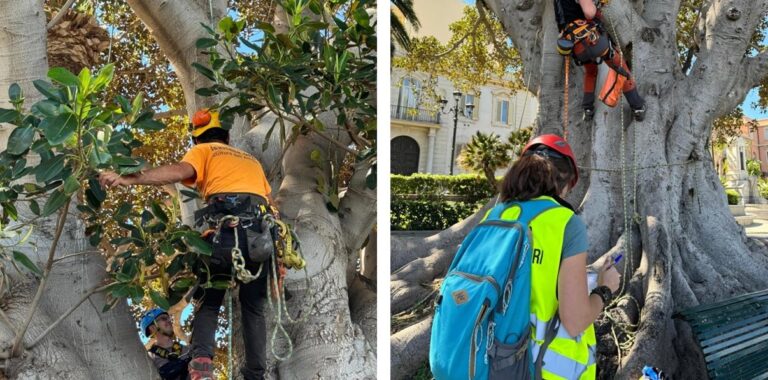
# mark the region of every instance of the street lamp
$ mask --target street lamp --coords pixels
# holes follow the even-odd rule
[[[450,164],[450,175],[454,174],[453,170],[454,166],[455,148],[456,135],[459,111],[460,109],[459,104],[461,99],[462,93],[458,90],[453,92],[453,96],[455,105],[447,110],[444,109],[449,100],[442,98],[439,100],[441,107],[440,112],[444,114],[453,114],[453,131],[452,146]],[[475,106],[474,104],[466,104],[465,107],[467,116],[471,118],[472,116],[472,112]]]

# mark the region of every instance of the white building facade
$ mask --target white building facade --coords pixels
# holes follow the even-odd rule
[[[440,174],[449,174],[451,161],[454,160],[454,174],[464,173],[455,161],[464,145],[468,143],[476,132],[498,135],[504,143],[511,132],[532,125],[538,111],[538,102],[534,95],[524,91],[513,93],[510,89],[491,83],[481,86],[476,93],[461,94],[455,144],[452,142],[454,125],[453,113],[443,113],[438,108],[433,101],[423,101],[420,97],[422,86],[428,81],[428,73],[408,73],[394,68],[391,78],[391,171],[395,174],[411,174],[416,172]],[[457,90],[452,83],[444,78],[438,78],[436,91],[439,96],[449,101],[444,108],[445,112],[455,106],[453,92]],[[466,113],[466,104],[475,104],[471,117]],[[455,153],[452,157],[452,146]]]

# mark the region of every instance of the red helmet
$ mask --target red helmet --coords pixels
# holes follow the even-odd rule
[[[522,156],[530,149],[539,145],[543,145],[565,156],[570,160],[574,170],[575,176],[571,184],[571,188],[575,187],[575,186],[578,181],[578,169],[574,155],[569,145],[566,140],[559,136],[554,134],[544,134],[536,137],[529,141],[524,148],[521,154]]]

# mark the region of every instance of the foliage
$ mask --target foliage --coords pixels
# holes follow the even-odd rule
[[[514,131],[510,134],[508,138],[508,142],[511,152],[511,156],[513,160],[520,156],[525,145],[532,139],[533,135],[533,127],[529,126]]]
[[[479,209],[482,205],[465,202],[447,202],[415,200],[393,200],[391,204],[391,228],[393,231],[402,230],[441,230],[447,228],[460,221],[470,216]]]
[[[488,135],[482,133],[478,131],[465,146],[460,153],[457,160],[460,166],[466,170],[483,174],[486,178],[490,187],[495,189],[497,186],[495,175],[495,170],[508,166],[511,160],[509,152],[511,146],[503,143],[499,137],[492,133]]]
[[[487,200],[495,195],[495,191],[482,176],[471,174],[465,174],[452,176],[444,175],[420,174],[414,174],[410,176],[391,175],[391,220],[392,230],[439,230],[444,229],[470,216],[480,208]]]
[[[259,111],[268,110],[279,116],[268,132],[265,145],[277,127],[285,150],[300,135],[317,134],[336,146],[328,155],[335,155],[339,148],[354,155],[356,163],[364,163],[372,168],[367,175],[367,183],[370,188],[375,188],[376,90],[376,44],[375,27],[371,15],[375,10],[371,0],[355,0],[347,2],[334,2],[285,0],[280,3],[288,15],[288,32],[279,34],[270,24],[259,23],[255,26],[262,31],[264,36],[260,43],[253,43],[238,35],[243,29],[245,21],[226,17],[219,22],[217,31],[207,27],[210,37],[197,40],[197,48],[206,49],[209,60],[208,65],[194,64],[195,69],[215,83],[211,87],[197,89],[197,94],[203,96],[224,96],[220,104],[222,124],[231,124],[235,114],[253,118]],[[324,194],[328,208],[335,211],[339,204],[338,181],[327,185],[322,176],[318,176],[318,191]],[[334,179],[340,179],[341,166],[334,163],[343,161],[344,157],[324,157],[321,151],[314,151],[311,158],[321,170],[328,165]],[[324,121],[330,111],[345,135],[330,136]],[[252,52],[243,52],[241,47],[248,47]],[[285,122],[294,124],[289,131]]]
[[[103,101],[114,72],[113,65],[107,65],[94,75],[86,68],[77,76],[62,68],[53,68],[47,73],[52,82],[40,80],[32,82],[44,98],[31,106],[28,112],[24,109],[24,98],[18,85],[12,85],[8,93],[15,109],[0,109],[2,120],[15,126],[9,138],[8,149],[0,153],[1,168],[0,177],[2,204],[6,216],[21,224],[33,223],[35,219],[66,211],[71,200],[77,198],[77,207],[87,223],[86,234],[93,246],[100,244],[104,229],[97,216],[106,195],[96,179],[98,170],[111,169],[123,174],[138,172],[146,161],[131,156],[132,150],[141,146],[136,137],[138,133],[161,130],[165,125],[153,119],[154,111],[143,108],[143,99],[140,94],[131,101],[119,95],[114,102]],[[155,203],[151,209],[137,214],[130,203],[122,203],[111,216],[130,235],[110,240],[120,254],[110,259],[110,271],[115,281],[108,288],[113,299],[108,306],[114,305],[120,297],[130,297],[138,301],[144,296],[146,277],[160,277],[165,294],[151,290],[149,295],[158,306],[167,308],[173,291],[169,288],[168,277],[189,269],[198,259],[198,255],[184,255],[188,250],[201,255],[210,254],[210,246],[201,240],[198,233],[176,223],[176,216],[168,214],[160,204]],[[17,202],[24,202],[32,214],[30,219],[24,221],[16,211]],[[40,163],[28,165],[33,155],[39,155]],[[173,290],[179,292],[184,288],[177,284]],[[37,201],[42,198],[47,198],[42,206]],[[66,218],[59,218],[59,226]]]
[[[759,192],[761,197],[768,199],[768,179],[764,178],[759,178],[758,181],[758,186]]]
[[[749,131],[754,131],[757,127],[757,121],[745,117],[741,105],[727,114],[718,118],[713,122],[712,137],[712,144],[720,149],[728,145],[737,137],[742,134],[742,127],[746,126]]]
[[[738,205],[740,198],[741,198],[737,190],[731,189],[727,189],[726,192],[727,200],[729,205]]]
[[[754,159],[749,159],[746,164],[748,175],[753,176],[760,177],[762,174],[761,166],[759,161]]]
[[[411,39],[407,31],[403,22],[404,21],[411,25],[416,31],[420,27],[420,23],[413,9],[413,0],[391,0],[391,10],[390,14],[391,26],[391,46],[392,52],[394,52],[395,46],[395,42],[405,50],[408,51],[411,47]]]
[[[447,175],[443,175],[423,174],[417,173],[409,176],[397,175],[391,175],[391,192],[393,200],[405,198],[404,195],[417,195],[418,198],[424,200],[445,200],[447,196],[454,196],[459,197],[462,201],[470,203],[484,202],[495,195],[495,191],[482,176],[471,174],[464,174],[451,176]]]
[[[516,91],[523,88],[522,73],[522,62],[517,51],[511,44],[507,35],[499,21],[489,14],[484,20],[474,7],[466,6],[463,18],[453,23],[449,27],[452,33],[451,39],[444,45],[435,38],[430,36],[412,39],[411,48],[407,55],[393,58],[392,63],[393,67],[400,68],[408,73],[419,72],[429,73],[431,77],[423,87],[420,98],[429,103],[430,98],[435,105],[440,96],[435,91],[437,77],[443,77],[452,82],[457,89],[465,93],[477,92],[478,87],[493,81],[506,88]]]

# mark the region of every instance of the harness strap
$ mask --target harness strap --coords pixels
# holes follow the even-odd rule
[[[166,348],[160,346],[154,343],[148,351],[164,359],[173,360],[178,360],[181,354],[182,348],[179,342],[174,342],[170,350]]]

